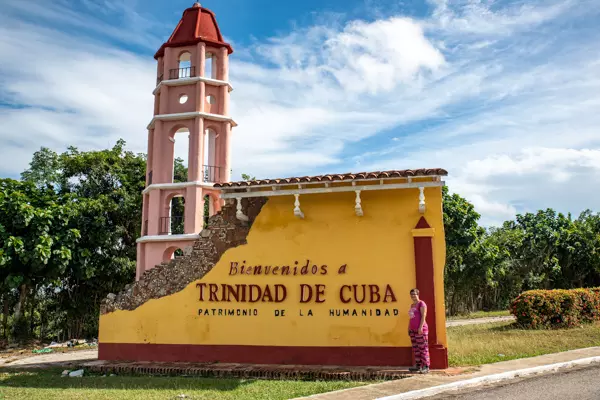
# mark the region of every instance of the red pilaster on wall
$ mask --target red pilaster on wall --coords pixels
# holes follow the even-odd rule
[[[413,231],[414,241],[416,280],[417,287],[420,292],[420,297],[427,305],[427,315],[426,320],[429,327],[429,341],[431,364],[431,369],[444,369],[448,367],[447,349],[443,345],[438,343],[437,338],[435,289],[434,268],[433,235],[433,230],[424,217],[421,217]]]

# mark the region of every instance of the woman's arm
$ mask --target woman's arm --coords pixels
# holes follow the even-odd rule
[[[425,304],[425,303],[422,304],[420,308],[421,315],[421,319],[418,332],[420,334],[424,333],[423,332],[423,327],[425,323],[426,320],[427,308]]]

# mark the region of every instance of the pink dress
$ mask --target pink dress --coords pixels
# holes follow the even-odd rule
[[[426,310],[426,303],[420,300],[417,304],[412,304],[409,310],[409,335],[411,339],[413,352],[417,368],[425,367],[429,368],[430,362],[428,343],[428,326],[425,321],[422,334],[418,334],[418,330],[420,325],[422,314],[419,308],[424,307]]]
[[[426,309],[426,305],[424,301],[420,300],[417,304],[411,304],[409,311],[409,319],[410,317],[409,326],[409,330],[418,331],[420,324],[422,315],[420,308],[423,307]],[[423,333],[428,332],[428,326],[426,321],[423,326]]]

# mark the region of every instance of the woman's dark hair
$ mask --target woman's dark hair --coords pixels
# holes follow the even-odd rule
[[[414,294],[413,293],[417,295],[419,295],[419,290],[416,288],[414,288],[410,290],[410,294]]]

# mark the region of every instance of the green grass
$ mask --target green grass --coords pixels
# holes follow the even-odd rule
[[[100,399],[120,400],[137,399],[149,400],[158,399],[177,399],[180,394],[186,395],[185,399],[209,399],[213,400],[234,399],[286,399],[363,385],[365,382],[350,382],[344,381],[328,382],[227,379],[214,379],[183,377],[118,376],[111,377],[87,376],[80,378],[61,378],[61,369],[54,368],[43,370],[15,371],[0,370],[0,400],[17,399],[47,400],[58,399],[64,400],[77,399],[95,400]],[[525,330],[516,328],[510,321],[448,328],[450,366],[471,366],[600,345],[600,323],[585,325],[579,328],[554,330]]]
[[[159,399],[177,399],[180,394],[186,395],[185,399],[209,399],[213,400],[230,399],[242,400],[247,399],[286,399],[358,386],[364,383],[340,381],[326,382],[226,379],[215,379],[184,377],[112,376],[114,377],[88,376],[80,378],[60,377],[62,369],[48,369],[44,370],[0,372],[0,400],[17,399],[46,400],[59,399],[63,400],[78,399],[94,400],[99,399],[121,400],[138,399],[148,400]]]
[[[467,314],[463,314],[454,316],[447,317],[448,320],[469,319],[488,318],[492,317],[511,316],[510,312],[507,310],[500,310],[496,311],[479,311]]]
[[[470,366],[528,357],[594,346],[600,346],[600,323],[584,325],[580,328],[548,330],[529,330],[519,329],[511,322],[500,322],[448,328],[449,365],[454,366]]]

